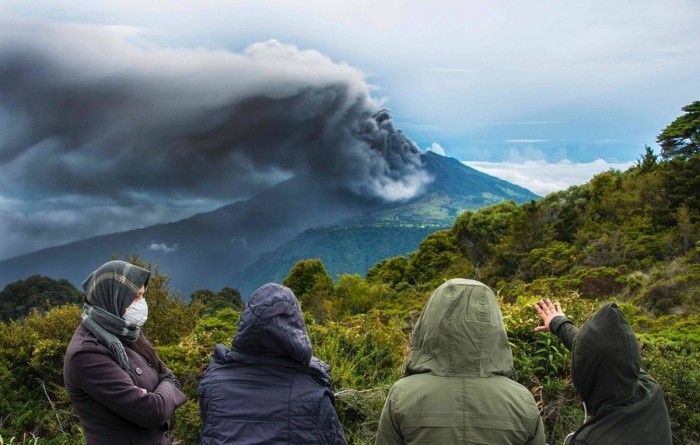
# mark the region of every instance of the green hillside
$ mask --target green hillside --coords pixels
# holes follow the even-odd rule
[[[320,258],[333,280],[343,273],[363,275],[376,263],[386,258],[407,253],[416,249],[421,241],[432,232],[451,227],[456,217],[466,210],[474,210],[506,200],[522,203],[539,199],[539,196],[523,188],[478,171],[454,159],[429,152],[424,155],[426,169],[433,179],[427,190],[410,200],[381,205],[364,214],[337,225],[330,225],[308,229],[274,250],[263,255],[248,267],[232,276],[230,281],[246,297],[262,283],[282,280],[296,261],[307,258]]]
[[[376,225],[370,226],[359,225],[339,226],[307,230],[276,250],[264,255],[242,273],[236,283],[243,295],[250,295],[260,283],[271,282],[281,282],[290,270],[298,261],[309,258],[321,259],[329,275],[335,278],[344,273],[352,273],[363,274],[376,263],[384,259],[386,252],[409,252],[415,250],[425,237],[436,230],[444,228],[436,225],[392,224]]]
[[[531,390],[539,404],[550,444],[558,444],[583,422],[583,413],[568,370],[569,354],[553,336],[533,332],[539,321],[531,305],[543,296],[559,300],[568,316],[579,325],[605,301],[616,300],[633,326],[642,347],[642,366],[662,384],[671,418],[675,445],[700,443],[700,181],[699,121],[690,137],[677,137],[672,142],[685,148],[676,151],[664,135],[673,133],[667,128],[660,137],[663,149],[661,158],[649,147],[630,170],[599,173],[589,183],[522,204],[508,201],[458,214],[450,228],[429,233],[410,254],[380,260],[365,275],[343,274],[333,280],[322,261],[310,257],[294,263],[282,281],[294,290],[302,304],[315,355],[331,364],[336,392],[336,405],[350,444],[371,444],[388,387],[400,377],[411,327],[431,291],[446,279],[460,276],[479,279],[498,292],[520,382]],[[63,351],[80,319],[80,307],[68,304],[0,325],[0,410],[0,436],[15,443],[80,444],[80,431],[60,381]],[[181,382],[190,399],[178,412],[175,436],[186,444],[196,444],[199,424],[196,388],[216,342],[228,343],[236,331],[238,313],[232,297],[229,308],[217,297],[214,312],[205,298],[195,298],[191,303],[169,296],[167,278],[156,270],[146,295],[152,312],[144,330]]]

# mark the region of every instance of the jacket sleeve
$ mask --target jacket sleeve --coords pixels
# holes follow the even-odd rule
[[[546,445],[546,438],[543,423],[540,416],[537,421],[536,428],[535,432],[533,436],[525,445]]]
[[[328,405],[329,410],[327,410],[330,423],[332,426],[332,437],[330,441],[331,445],[346,445],[346,441],[343,428],[340,422],[336,411],[330,398],[331,397],[325,397],[325,401]],[[331,395],[332,397],[332,392],[328,391]]]
[[[186,397],[174,384],[167,379],[161,381],[153,392],[144,393],[142,389],[134,385],[130,375],[125,371],[106,353],[82,351],[74,355],[69,364],[72,368],[80,389],[119,415],[143,428],[158,428],[169,420],[177,407],[185,403]]]
[[[379,423],[375,445],[403,445],[404,443],[397,420],[395,393],[395,387],[392,387],[389,392],[379,419]]]
[[[578,329],[569,319],[563,316],[557,316],[552,319],[550,323],[550,331],[555,334],[570,352],[572,350]]]

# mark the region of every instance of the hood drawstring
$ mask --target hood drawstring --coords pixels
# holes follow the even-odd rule
[[[576,434],[576,432],[572,432],[574,433],[569,433],[565,438],[563,444],[564,445],[571,445],[574,438]],[[585,402],[582,402],[582,406],[584,411],[584,420],[583,424],[585,425],[587,423],[588,419],[588,414],[586,404]]]

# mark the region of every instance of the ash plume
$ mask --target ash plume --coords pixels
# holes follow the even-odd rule
[[[4,258],[38,248],[43,237],[56,243],[171,220],[251,196],[282,180],[298,174],[309,174],[322,187],[340,187],[371,199],[400,200],[415,196],[431,180],[421,166],[419,148],[396,128],[380,101],[372,97],[363,73],[345,63],[337,63],[315,50],[304,50],[272,40],[251,45],[241,53],[208,49],[176,49],[153,46],[136,30],[126,28],[16,21],[4,21],[0,27],[0,217],[0,233],[12,234],[0,254]]]

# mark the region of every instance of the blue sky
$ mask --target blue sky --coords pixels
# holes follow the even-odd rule
[[[197,102],[237,73],[231,68],[242,55],[258,62],[242,79],[253,91],[272,79],[300,82],[304,63],[318,68],[310,74],[317,83],[337,75],[374,106],[389,108],[395,125],[422,150],[431,149],[543,194],[587,181],[593,174],[612,168],[625,169],[643,154],[645,144],[656,148],[655,138],[663,128],[682,113],[681,108],[700,97],[700,3],[696,0],[477,1],[327,1],[166,0],[130,1],[5,0],[0,7],[0,19],[5,25],[4,45],[0,42],[0,90],[11,91],[3,66],[28,67],[49,77],[86,72],[92,67],[105,78],[121,75],[138,80],[138,87],[162,102]],[[13,151],[12,164],[0,157],[0,215],[5,221],[0,227],[6,241],[1,258],[88,234],[103,233],[170,220],[222,204],[225,198],[196,193],[197,186],[166,192],[145,185],[127,198],[85,193],[85,186],[66,190],[59,196],[35,184],[16,185],[14,174],[25,155],[20,155],[27,125],[10,107],[0,108],[0,156]],[[54,135],[31,145],[31,152],[49,153],[66,141]],[[267,165],[267,177],[256,176],[254,183],[264,184],[289,174],[277,165]],[[88,214],[107,223],[94,232],[75,227]],[[82,133],[76,137],[85,148],[99,147],[102,137]],[[136,193],[163,193],[163,203],[155,206],[137,198]],[[40,100],[26,93],[13,98],[16,109],[25,107],[20,101]],[[148,78],[165,77],[162,95],[155,94],[159,84],[142,82]],[[17,56],[26,46],[42,56],[24,60]],[[41,230],[42,220],[63,228],[59,234]],[[192,115],[194,108],[178,103],[170,107]],[[198,87],[187,90],[200,76],[212,89]],[[72,150],[63,158],[78,163],[81,152]],[[295,59],[297,68],[286,71],[281,61]],[[265,65],[262,54],[274,53],[277,60]],[[132,131],[146,131],[163,125],[157,122]],[[27,225],[43,236],[28,236]],[[182,97],[174,100],[171,91],[183,91]],[[231,97],[246,91],[231,88]],[[111,126],[106,133],[121,131]],[[181,62],[171,62],[179,53]],[[95,128],[107,129],[101,121]]]

